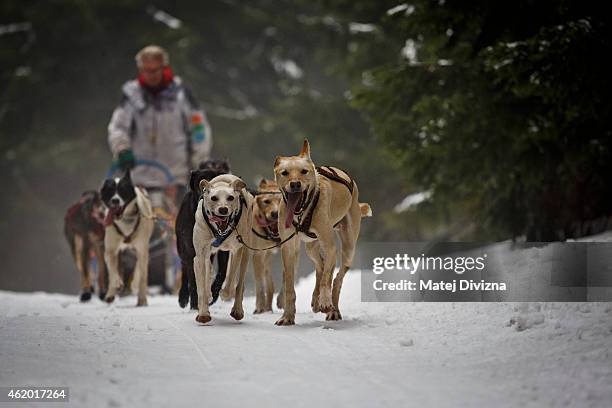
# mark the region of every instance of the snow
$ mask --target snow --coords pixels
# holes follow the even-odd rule
[[[420,192],[414,193],[408,195],[398,204],[394,208],[394,213],[401,213],[414,208],[417,205],[430,199],[432,195],[432,191],[424,191]]]
[[[290,59],[282,59],[276,56],[271,56],[271,62],[276,72],[279,73],[284,74],[293,79],[300,79],[303,75],[303,71],[296,62]]]
[[[418,65],[419,63],[417,59],[417,47],[415,41],[412,39],[407,39],[404,46],[400,51],[400,55],[407,60],[410,65]]]
[[[166,12],[158,9],[152,6],[147,7],[147,12],[151,15],[154,20],[163,24],[172,29],[179,29],[182,25],[182,21]]]
[[[27,32],[32,30],[32,24],[29,22],[21,22],[17,23],[4,24],[0,25],[0,36],[21,32]]]
[[[403,11],[405,16],[409,16],[410,15],[415,11],[415,7],[406,3],[404,3],[393,7],[387,10],[386,13],[389,16],[391,16],[399,13]]]
[[[350,22],[349,25],[349,31],[351,34],[366,33],[370,33],[376,31],[377,29],[376,25],[372,24],[354,22]]]
[[[361,303],[359,271],[347,274],[340,303],[344,321],[326,322],[323,315],[310,313],[309,301],[315,278],[311,275],[297,282],[297,326],[275,327],[279,312],[253,316],[254,298],[245,298],[246,318],[238,323],[228,316],[232,304],[220,302],[212,307],[212,326],[198,326],[194,321],[195,313],[178,308],[175,296],[151,296],[148,308],[135,308],[135,299],[128,296],[109,306],[96,299],[88,304],[79,304],[77,297],[39,292],[27,294],[0,291],[0,386],[46,385],[69,386],[71,406],[118,407],[176,406],[196,402],[201,406],[280,406],[305,407],[338,405],[356,407],[387,406],[579,406],[608,407],[612,398],[612,303]]]

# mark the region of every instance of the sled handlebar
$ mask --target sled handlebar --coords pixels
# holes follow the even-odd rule
[[[155,168],[161,171],[164,175],[166,179],[166,184],[174,184],[175,178],[170,171],[168,167],[154,160],[144,159],[136,159],[135,162],[135,166],[143,166]],[[117,162],[113,162],[107,173],[107,178],[111,178],[119,169],[119,166]]]

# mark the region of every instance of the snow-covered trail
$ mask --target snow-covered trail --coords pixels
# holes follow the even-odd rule
[[[252,315],[254,298],[245,299],[245,320],[236,323],[229,315],[231,304],[220,302],[211,308],[213,324],[208,327],[196,325],[194,312],[179,309],[175,297],[150,297],[148,308],[135,308],[135,298],[123,298],[111,307],[97,300],[81,305],[76,296],[0,292],[0,386],[69,386],[71,406],[108,407],[178,406],[182,403],[224,407],[267,406],[311,407],[316,406],[387,407],[460,406],[610,406],[612,399],[612,303],[546,304],[474,303],[360,303],[359,273],[351,273],[346,276],[341,306],[345,321],[325,322],[323,314],[313,315],[308,308],[314,278],[302,279],[297,288],[298,306],[297,327],[277,327],[273,325],[279,314]],[[508,323],[514,316],[527,329],[519,331]],[[25,407],[29,403],[18,403],[13,406]]]

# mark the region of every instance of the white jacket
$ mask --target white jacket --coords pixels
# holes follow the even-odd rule
[[[140,86],[137,80],[131,80],[125,83],[122,89],[123,95],[121,102],[114,111],[108,127],[108,141],[114,158],[123,150],[131,148],[136,159],[144,159],[157,161],[167,167],[175,178],[174,184],[186,185],[188,181],[188,173],[191,168],[196,168],[201,161],[208,159],[212,145],[212,134],[204,111],[200,108],[188,89],[182,85],[180,78],[174,77],[173,82],[156,95]],[[167,179],[162,172],[157,169],[145,166],[136,166],[130,174],[134,183],[146,187],[164,187],[168,185]]]

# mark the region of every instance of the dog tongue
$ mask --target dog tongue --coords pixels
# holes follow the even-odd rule
[[[109,226],[114,220],[114,219],[121,209],[118,207],[114,208],[109,209],[103,222],[104,226]]]
[[[302,194],[301,192],[299,193],[287,193],[287,210],[285,222],[285,228],[291,227],[291,226],[296,208],[300,201]]]

